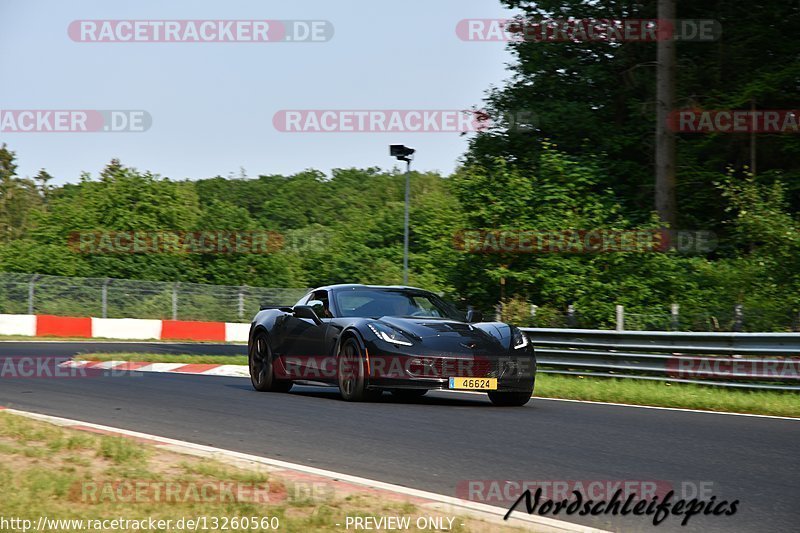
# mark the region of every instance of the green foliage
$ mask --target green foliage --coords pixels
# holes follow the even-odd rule
[[[625,305],[630,327],[663,329],[670,328],[669,305],[681,304],[681,329],[731,329],[735,304],[745,305],[745,329],[786,329],[792,325],[800,307],[799,224],[787,199],[788,191],[783,182],[734,171],[716,175],[715,186],[723,208],[726,235],[713,255],[669,253],[469,253],[455,247],[455,236],[464,230],[624,230],[657,228],[656,222],[636,223],[607,182],[606,170],[595,157],[568,155],[552,142],[543,142],[537,170],[524,170],[501,158],[465,165],[448,179],[432,173],[411,175],[411,283],[443,293],[464,307],[471,303],[492,317],[496,303],[504,302],[503,318],[524,325],[547,327],[612,327],[615,304]],[[79,183],[47,188],[46,202],[40,189],[22,213],[14,238],[0,245],[0,270],[72,276],[123,278],[235,285],[305,287],[342,282],[396,284],[402,281],[404,175],[398,172],[383,173],[375,169],[336,169],[330,178],[312,170],[288,177],[266,176],[254,179],[175,181],[130,169],[113,160],[96,180],[84,175]],[[72,232],[139,230],[161,231],[272,230],[282,234],[282,248],[267,254],[81,253],[68,245]],[[109,291],[109,315],[171,316],[171,291],[158,291],[133,299]],[[229,315],[235,307],[230,301],[202,294],[181,293],[179,315],[187,319]],[[84,300],[76,287],[47,286],[36,295],[51,313],[67,314]],[[27,307],[25,287],[0,290],[0,312],[24,312]],[[6,183],[23,191],[29,186],[13,174],[12,156],[5,160]],[[86,289],[86,313],[99,313],[98,288]],[[570,319],[565,312],[571,304],[575,312]],[[538,306],[535,318],[530,313],[531,303]],[[124,301],[125,311],[116,309]]]
[[[534,130],[498,127],[474,137],[465,161],[480,164],[501,157],[524,171],[536,171],[541,163],[541,142],[549,139],[570,155],[592,154],[602,159],[602,186],[613,189],[633,222],[646,223],[653,208],[656,50],[654,43],[628,42],[511,42],[509,48],[514,57],[508,82],[490,91],[483,107],[491,117],[527,112],[536,115]],[[766,0],[755,10],[746,2],[676,2],[678,19],[714,19],[722,25],[721,39],[711,43],[677,42],[676,107],[712,110],[725,109],[795,109],[800,95],[800,39],[787,39],[800,19],[800,6],[795,2]],[[740,172],[756,166],[766,180],[781,179],[791,193],[789,200],[794,210],[800,209],[800,137],[792,134],[761,134],[756,136],[756,161],[751,161],[750,134],[679,134],[678,139],[677,191],[680,227],[721,231],[726,216],[714,184],[729,166]],[[500,0],[503,5],[534,19],[657,19],[657,0]]]
[[[19,238],[23,235],[23,230],[41,208],[43,203],[43,195],[34,180],[21,178],[16,175],[15,153],[9,150],[5,142],[0,148],[0,244]]]

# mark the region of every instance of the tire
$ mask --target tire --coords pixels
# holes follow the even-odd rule
[[[293,383],[290,381],[284,381],[278,380],[274,377],[273,366],[273,357],[267,334],[262,331],[255,334],[253,341],[248,351],[248,363],[251,380],[254,389],[260,392],[288,392],[292,387]]]
[[[381,390],[371,390],[367,388],[368,382],[366,374],[366,362],[359,344],[355,338],[349,337],[341,345],[337,359],[337,379],[342,399],[355,402],[375,400],[383,394]]]
[[[429,391],[426,389],[391,389],[391,394],[395,397],[402,400],[409,400],[413,399],[420,398],[425,395]]]
[[[519,392],[506,392],[492,391],[488,392],[488,396],[491,402],[496,406],[501,406],[516,407],[523,406],[529,402],[532,396],[532,389],[531,391]]]

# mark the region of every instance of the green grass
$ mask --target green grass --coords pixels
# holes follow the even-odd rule
[[[145,449],[132,440],[120,437],[103,437],[100,441],[99,447],[97,451],[97,455],[118,465],[136,465],[144,462],[146,458],[146,454]]]
[[[793,392],[730,389],[722,387],[627,379],[576,377],[538,373],[537,377],[535,395],[545,397],[656,406],[769,415],[778,416],[800,417],[800,394]]]
[[[75,360],[95,361],[125,361],[146,362],[212,364],[248,365],[247,355],[235,356],[217,356],[207,355],[173,354],[133,353],[86,353],[75,357]]]
[[[800,393],[791,392],[748,390],[709,386],[628,379],[576,377],[539,373],[537,377],[535,396],[545,397],[667,407],[781,416],[800,417]],[[210,356],[131,353],[92,353],[81,355],[78,359],[101,361],[116,360],[150,362],[226,364],[247,365],[247,356]]]
[[[417,516],[442,516],[439,512],[419,508],[409,502],[383,498],[368,491],[355,498],[331,482],[328,497],[322,500],[297,499],[305,485],[294,487],[293,481],[256,465],[240,468],[211,459],[179,454],[130,439],[74,430],[0,411],[0,504],[4,516],[31,520],[34,527],[40,515],[55,519],[105,520],[110,518],[137,519],[152,517],[156,520],[201,516],[227,518],[277,516],[280,521],[279,531],[342,531],[336,524],[345,522],[345,516],[409,515],[413,524]],[[229,495],[211,490],[198,491],[184,500],[167,500],[159,490],[141,493],[130,490],[119,492],[113,488],[123,481],[142,483],[153,481],[185,487],[239,483],[246,487],[266,487],[272,500],[262,501],[239,499],[235,490]],[[466,522],[465,531],[485,532],[494,531],[512,532],[517,530],[468,518],[456,519],[456,523]],[[256,527],[240,529],[250,531],[272,531]],[[78,531],[71,527],[61,527],[59,531]],[[228,533],[236,528],[227,526]]]

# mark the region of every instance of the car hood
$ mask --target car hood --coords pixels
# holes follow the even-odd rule
[[[413,318],[381,317],[379,321],[422,339],[437,337],[455,338],[463,343],[486,347],[490,345],[496,347],[500,341],[497,337],[488,333],[484,330],[487,326],[496,330],[496,326],[492,324],[482,324],[480,328],[475,325],[459,321],[425,318]]]

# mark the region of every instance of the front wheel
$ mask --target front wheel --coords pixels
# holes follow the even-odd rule
[[[274,375],[273,364],[273,357],[267,335],[263,332],[257,332],[255,336],[248,352],[248,363],[251,382],[255,390],[262,392],[288,392],[294,384],[290,381],[281,381],[276,379]]]
[[[341,396],[345,401],[367,401],[376,399],[383,393],[379,390],[371,390],[367,388],[368,384],[366,362],[359,344],[355,338],[349,337],[341,346],[337,360],[337,379]]]
[[[521,392],[508,392],[492,391],[488,392],[488,397],[493,404],[497,406],[524,406],[531,399],[533,390],[529,391]]]

